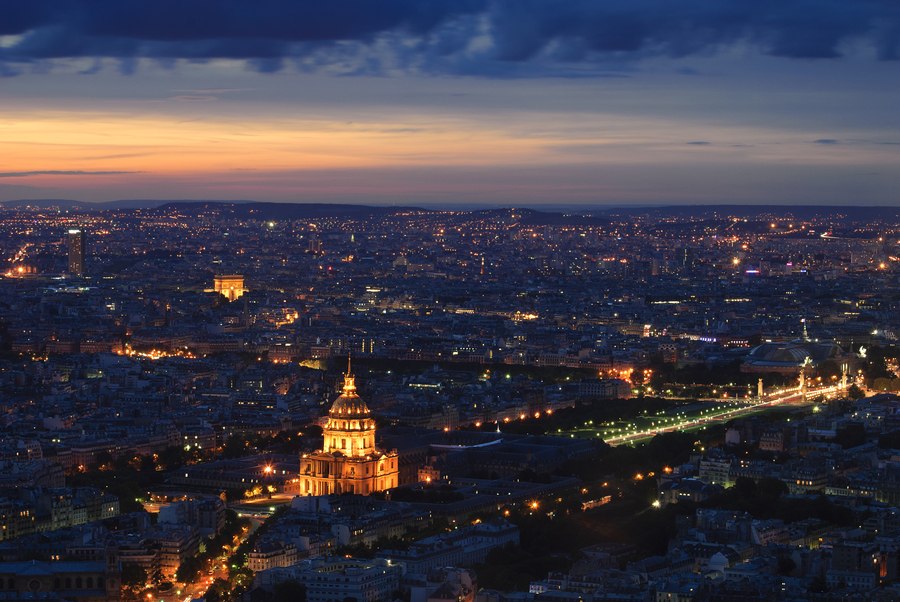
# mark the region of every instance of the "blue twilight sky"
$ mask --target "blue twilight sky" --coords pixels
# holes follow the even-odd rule
[[[92,201],[126,198],[235,199],[423,204],[624,204],[711,203],[900,204],[900,4],[894,0],[357,0],[155,0],[48,0],[31,2],[0,0],[0,198],[73,198]]]

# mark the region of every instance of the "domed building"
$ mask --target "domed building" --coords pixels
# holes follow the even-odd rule
[[[345,375],[342,393],[334,402],[323,430],[323,448],[315,453],[301,455],[297,492],[301,495],[320,495],[350,493],[366,495],[398,486],[399,469],[397,451],[383,452],[375,446],[376,425],[368,407],[356,392],[355,380],[348,363],[348,371]]]
[[[787,375],[797,375],[805,365],[814,368],[819,364],[829,360],[839,361],[849,361],[838,345],[832,342],[790,341],[792,342],[772,342],[764,343],[752,349],[746,357],[741,367],[741,372],[758,373],[775,372]]]

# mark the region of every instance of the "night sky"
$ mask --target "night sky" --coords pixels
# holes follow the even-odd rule
[[[65,198],[94,201],[130,198],[225,199],[419,204],[548,205],[712,203],[900,205],[900,4],[895,0],[262,0],[48,0],[36,1],[0,0],[0,199]]]

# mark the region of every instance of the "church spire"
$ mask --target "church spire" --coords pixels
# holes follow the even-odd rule
[[[343,394],[350,394],[356,392],[355,379],[352,373],[351,368],[351,354],[348,352],[347,370],[344,376]]]

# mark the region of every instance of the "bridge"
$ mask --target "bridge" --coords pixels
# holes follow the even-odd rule
[[[649,439],[658,434],[702,428],[709,425],[721,423],[770,408],[781,406],[805,404],[811,398],[821,395],[828,397],[843,392],[842,386],[838,384],[833,386],[811,387],[804,391],[799,387],[777,389],[769,394],[762,398],[757,397],[747,401],[747,405],[734,408],[728,408],[717,412],[713,412],[706,416],[686,417],[671,424],[658,426],[646,429],[628,432],[603,439],[606,444],[613,446],[632,444]]]

